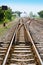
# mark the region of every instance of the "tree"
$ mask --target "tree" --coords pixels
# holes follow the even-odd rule
[[[5,18],[6,19],[11,20],[12,16],[12,11],[9,7],[7,10],[2,10],[2,7],[0,7],[0,21],[4,20],[4,16]]]
[[[30,18],[33,18],[33,12],[30,12],[29,15]]]
[[[13,19],[12,18],[12,11],[9,7],[8,10],[5,11],[5,18],[9,20]]]
[[[0,21],[3,21],[4,17],[4,13],[1,8],[0,6]]]
[[[19,17],[20,17],[20,16],[22,12],[18,11],[15,11],[15,13],[17,13]]]
[[[38,13],[41,18],[43,18],[43,10],[39,12]]]
[[[7,10],[3,10],[1,6],[0,9],[0,22],[4,22],[3,23],[4,28],[6,26],[6,22],[9,20],[12,20],[12,11],[8,6],[8,9]]]

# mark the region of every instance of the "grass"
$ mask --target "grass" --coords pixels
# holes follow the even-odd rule
[[[12,27],[11,23],[10,25],[8,25],[5,27],[1,27],[0,30],[0,36],[4,35],[6,31]]]
[[[6,30],[7,32],[7,28],[2,27],[1,29],[0,27],[0,36],[2,36],[5,32]]]
[[[7,30],[8,32],[8,28],[9,29],[14,25],[17,23],[13,21],[9,21],[11,22],[7,22],[6,27],[3,27],[3,24],[1,22],[0,27],[0,37],[2,37],[6,32]]]
[[[11,24],[9,25],[8,25],[5,27],[1,26],[3,27],[0,27],[0,36],[3,36],[7,30],[11,28]]]

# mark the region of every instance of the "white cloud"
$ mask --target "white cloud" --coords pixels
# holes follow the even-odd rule
[[[31,10],[33,13],[36,13],[41,10],[43,10],[43,6],[39,5],[34,5],[36,6],[32,5],[21,5],[15,4],[9,5],[11,4],[7,5],[12,8],[13,12],[14,11],[18,10],[24,12],[25,10],[28,14]]]

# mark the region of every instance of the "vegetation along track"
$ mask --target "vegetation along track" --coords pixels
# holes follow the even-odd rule
[[[14,34],[11,42],[6,53],[6,55],[3,61],[2,65],[41,65],[41,61],[40,61],[39,57],[36,52],[36,48],[35,50],[34,47],[28,34],[24,24],[21,22],[24,20],[21,20],[19,24],[18,29],[16,32],[16,37],[14,32]]]

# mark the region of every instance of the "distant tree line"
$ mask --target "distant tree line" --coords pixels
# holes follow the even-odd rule
[[[39,12],[38,13],[41,18],[43,18],[43,10]]]
[[[12,15],[13,13],[14,15],[13,16],[16,17],[15,13],[16,14],[20,17],[20,15],[23,13],[19,11],[12,12],[12,9],[8,8],[10,7],[7,7],[8,9],[4,11],[3,9],[2,11],[2,5],[0,8],[0,22],[3,22],[6,18],[6,20],[9,19],[7,20],[12,20]],[[43,10],[41,11],[39,11],[38,14],[42,19],[43,17]],[[30,12],[29,16],[30,14],[30,17],[32,17],[34,18],[38,16],[32,13],[34,12]]]
[[[35,14],[33,14],[33,12],[31,12],[29,13],[29,17],[31,17],[31,18],[37,18],[37,17],[43,18],[43,10],[41,10],[41,11],[37,12],[38,15]],[[39,16],[38,16],[39,15]]]
[[[22,13],[23,12],[17,11],[13,12],[16,13],[20,18],[20,16]]]

